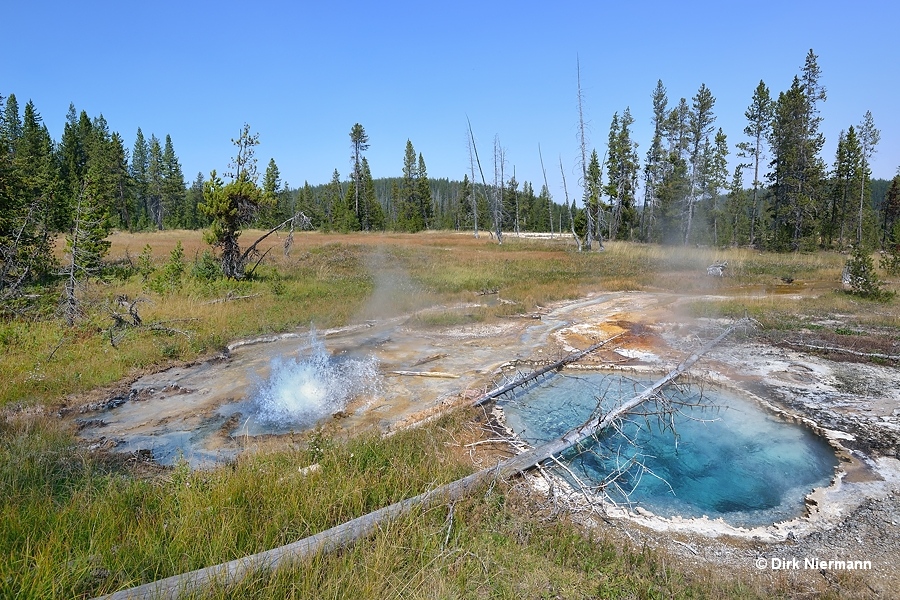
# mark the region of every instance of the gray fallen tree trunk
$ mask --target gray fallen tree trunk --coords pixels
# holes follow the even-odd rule
[[[605,415],[599,415],[562,437],[532,449],[463,478],[367,514],[291,544],[217,565],[174,576],[100,597],[107,600],[150,598],[172,599],[195,591],[202,586],[211,584],[226,585],[237,582],[253,571],[275,569],[317,554],[339,549],[373,533],[382,523],[395,519],[419,507],[425,508],[434,504],[458,500],[488,481],[509,478],[530,469],[572,447],[583,442],[652,397],[694,365],[700,358],[739,327],[750,322],[743,318],[690,356],[649,388]],[[571,363],[574,355],[583,355],[607,342],[603,342],[565,358]],[[512,383],[485,394],[495,397]],[[522,385],[527,380],[520,380],[517,385]]]
[[[566,365],[576,361],[600,348],[625,334],[621,333],[595,344],[583,350],[571,353],[560,360],[534,371],[533,372],[487,392],[475,401],[474,406],[481,406],[493,399],[500,396],[505,393],[523,385],[543,375],[552,371],[557,371]]]

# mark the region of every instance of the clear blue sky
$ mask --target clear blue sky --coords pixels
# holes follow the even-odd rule
[[[537,151],[540,143],[554,200],[563,201],[558,162],[563,158],[570,196],[580,197],[576,174],[577,143],[576,60],[579,56],[591,146],[603,155],[612,114],[630,107],[642,160],[650,140],[651,93],[660,78],[667,87],[670,107],[705,83],[717,100],[713,110],[732,147],[743,139],[744,113],[761,78],[775,96],[789,87],[811,47],[818,56],[828,99],[821,107],[826,145],[822,157],[831,165],[839,131],[860,122],[869,109],[882,137],[872,164],[874,177],[891,178],[900,166],[900,46],[896,31],[900,10],[894,1],[630,2],[453,2],[200,2],[53,2],[34,0],[9,2],[3,9],[3,48],[0,60],[0,95],[16,94],[21,108],[31,98],[56,140],[60,139],[69,102],[93,117],[102,113],[131,149],[137,128],[162,139],[169,133],[189,183],[198,172],[225,171],[233,149],[230,141],[246,121],[262,140],[257,152],[261,172],[271,156],[290,185],[326,183],[336,167],[345,178],[350,166],[349,130],[356,121],[364,125],[372,145],[367,154],[374,177],[400,176],[406,139],[423,155],[431,177],[461,178],[468,170],[466,116],[470,118],[483,161],[489,159],[496,134],[519,181],[529,180],[539,192],[542,179]]]

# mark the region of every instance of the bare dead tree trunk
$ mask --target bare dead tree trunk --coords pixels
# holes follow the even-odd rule
[[[494,200],[493,213],[494,229],[498,240],[498,244],[502,244],[502,229],[504,213],[503,206],[505,191],[504,171],[505,165],[505,152],[499,143],[499,137],[495,135],[494,146],[494,175],[495,179],[493,189],[493,196]]]
[[[514,194],[515,208],[515,232],[516,236],[520,236],[520,228],[519,224],[520,212],[519,202],[517,189],[512,190]],[[513,180],[515,180],[515,176],[516,170],[515,171],[515,164],[513,167]]]
[[[293,242],[293,236],[294,228],[299,225],[303,229],[311,227],[311,220],[301,210],[294,215],[271,229],[260,237],[244,251],[239,260],[242,265],[246,264],[250,257],[258,253],[257,247],[264,240],[277,231],[290,225],[290,231],[288,239],[285,243],[285,252],[288,252]],[[256,267],[255,265],[248,274],[252,274]]]
[[[562,161],[560,156],[559,161],[565,198],[566,208],[569,214],[571,231],[577,245],[578,252],[582,252],[582,240],[577,234],[575,228],[573,211],[569,201],[564,170]]]
[[[583,201],[586,214],[587,223],[585,241],[585,246],[587,250],[591,250],[592,246],[593,227],[591,211],[587,188],[587,156],[586,149],[587,145],[583,112],[583,95],[580,80],[580,59],[577,58],[577,90],[578,106],[579,128],[579,140],[582,175],[581,183],[583,190]]]
[[[475,143],[473,131],[472,132],[471,124],[467,118],[468,127],[473,151],[475,156],[476,161],[482,181],[484,190],[487,190],[488,188],[486,181],[477,151],[477,146]],[[501,241],[498,237],[498,242],[502,242]]]
[[[469,123],[469,130],[470,136],[467,136],[467,142],[471,174],[470,201],[474,224],[474,236],[477,240],[479,236],[478,229],[478,217],[477,196],[475,192],[475,164],[473,154],[473,139],[471,136],[471,126]]]
[[[548,200],[549,222],[550,226],[551,240],[553,237],[553,212],[552,208],[553,204],[550,194],[548,182],[541,151],[540,144],[539,145],[539,155],[543,176],[544,186],[547,191],[548,196]]]

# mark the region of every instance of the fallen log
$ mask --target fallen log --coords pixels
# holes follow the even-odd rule
[[[847,354],[862,358],[882,360],[900,361],[900,355],[892,355],[880,353],[862,352],[846,348],[836,346],[811,344],[788,340],[786,344],[796,347],[826,352],[833,352]]]
[[[230,293],[222,298],[216,299],[203,303],[203,305],[210,305],[235,301],[256,298],[262,295],[259,293],[237,296]]]
[[[416,367],[431,362],[445,358],[449,355],[445,353],[439,353],[427,357],[420,360],[414,363],[410,366]]]
[[[173,599],[196,591],[202,586],[212,584],[226,585],[237,582],[253,571],[272,570],[313,555],[339,549],[373,533],[383,522],[398,518],[417,507],[425,508],[438,502],[452,502],[464,497],[484,483],[494,479],[505,479],[533,468],[571,447],[584,441],[653,396],[692,366],[706,353],[741,325],[748,323],[749,319],[742,319],[689,357],[645,391],[629,400],[605,415],[599,415],[560,438],[525,452],[463,478],[367,514],[291,544],[221,564],[174,576],[100,597],[107,600],[119,600],[149,598]],[[571,362],[611,340],[607,340],[562,359]],[[546,372],[559,365],[560,361],[542,370]],[[524,381],[504,387],[521,385]]]
[[[488,391],[474,402],[474,406],[481,406],[492,399],[500,396],[505,393],[523,385],[551,371],[557,371],[566,365],[576,361],[593,352],[625,334],[621,333],[595,344],[583,350],[574,352],[557,361],[530,373],[511,382]]]
[[[459,378],[460,376],[455,374],[437,371],[415,371],[396,370],[388,372],[390,374],[404,376],[433,377],[431,378]]]

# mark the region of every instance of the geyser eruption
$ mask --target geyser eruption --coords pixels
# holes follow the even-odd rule
[[[276,357],[271,362],[271,373],[267,381],[262,382],[253,397],[258,423],[277,428],[304,428],[313,426],[316,422],[345,408],[350,399],[368,391],[374,391],[377,372],[377,361],[372,357],[361,359],[333,357],[328,353],[324,345],[315,335],[315,331],[310,332],[310,351],[308,355],[299,357]]]

